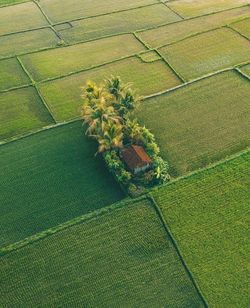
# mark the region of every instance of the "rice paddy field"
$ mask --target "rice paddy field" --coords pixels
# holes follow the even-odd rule
[[[7,307],[177,307],[248,307],[250,302],[248,286],[249,269],[248,229],[250,196],[249,192],[250,98],[250,0],[105,0],[0,0],[0,253],[0,307]],[[112,75],[119,76],[125,82],[131,82],[139,95],[145,98],[135,114],[139,121],[153,132],[161,150],[161,156],[169,162],[171,179],[169,183],[147,191],[145,195],[133,199],[127,196],[108,171],[100,155],[95,155],[97,148],[96,143],[86,138],[81,121],[82,89],[89,79],[99,83]]]

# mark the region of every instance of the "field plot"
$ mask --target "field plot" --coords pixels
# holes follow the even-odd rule
[[[0,141],[21,135],[22,134],[28,133],[33,130],[42,128],[43,127],[54,123],[53,120],[45,107],[42,102],[36,91],[33,87],[29,87],[25,88],[9,91],[11,92],[0,93],[0,104],[1,108],[0,119],[1,124],[0,133]]]
[[[169,25],[165,25],[157,28],[143,31],[138,33],[138,34],[142,39],[153,47],[157,47],[175,42],[182,39],[200,32],[205,31],[211,30],[225,25],[233,22],[239,19],[250,16],[250,9],[249,5],[244,7],[238,8],[217,13],[205,16],[195,18],[188,20],[184,20],[180,22]]]
[[[172,45],[160,48],[159,51],[180,74],[187,80],[191,80],[215,71],[231,67],[240,63],[250,60],[250,41],[249,41],[238,34],[227,28],[217,29],[219,30],[210,31],[182,41]]]
[[[160,146],[163,157],[167,158],[171,165],[172,174],[182,174],[197,169],[231,154],[243,149],[250,144],[250,124],[249,120],[250,112],[249,98],[250,94],[250,85],[246,78],[242,77],[238,73],[230,71],[207,78],[175,91],[145,101],[142,107],[142,110],[138,112],[139,119],[149,128],[153,131]]]
[[[7,89],[19,86],[27,85],[31,83],[28,77],[18,62],[16,58],[11,58],[13,59],[9,59],[1,61],[0,62],[0,92]]]
[[[29,2],[21,4],[0,8],[0,36],[8,33],[26,30],[33,28],[40,27],[48,25],[48,23],[36,5],[32,2]]]
[[[1,174],[4,181],[0,182],[1,226],[0,231],[1,235],[0,246],[20,240],[26,237],[56,225],[79,215],[112,203],[124,196],[105,167],[101,159],[93,157],[96,150],[96,144],[84,138],[80,122],[57,127],[0,147],[0,162]]]
[[[93,80],[98,83],[111,76],[111,74],[120,76],[124,82],[132,82],[140,95],[148,95],[179,85],[180,81],[168,66],[161,60],[148,63],[144,62],[138,57],[136,56],[108,64],[98,68],[75,74],[64,78],[40,84],[39,87],[41,92],[57,121],[62,121],[72,119],[80,116],[80,107],[83,102],[81,98],[82,91],[81,88],[85,86],[88,80]],[[144,57],[149,53],[145,53]]]
[[[181,253],[205,297],[211,307],[248,307],[249,301],[249,252],[249,216],[250,156],[249,152],[237,158],[210,169],[163,187],[154,193],[155,199],[162,210],[167,223],[179,246]]]
[[[239,69],[250,78],[250,64],[247,65],[242,67]]]
[[[128,1],[120,0],[108,0],[104,1],[94,0],[84,0],[86,1],[78,0],[68,0],[63,3],[63,10],[62,7],[62,0],[40,0],[39,2],[48,17],[55,23],[57,23],[65,21],[69,21],[74,19],[83,18],[114,12],[116,11],[129,9],[147,5],[156,3],[160,2],[157,0],[126,0]]]
[[[177,0],[179,1],[175,1],[168,3],[169,7],[170,7],[184,17],[192,17],[211,13],[219,11],[237,7],[249,4],[249,0],[219,0],[221,1],[215,0]]]
[[[59,40],[53,31],[49,28],[45,28],[43,29],[35,30],[21,33],[17,33],[4,36],[0,37],[0,59],[3,58],[29,52],[47,48],[52,47],[56,47]]]
[[[3,6],[15,4],[21,3],[29,1],[30,0],[1,0],[0,7]]]
[[[114,13],[110,15],[105,15],[88,19],[78,20],[80,21],[71,22],[72,27],[64,30],[60,33],[66,41],[71,43],[93,39],[103,36],[105,36],[125,32],[132,32],[139,29],[143,29],[147,27],[155,26],[160,24],[173,22],[182,19],[177,15],[175,14],[168,8],[163,4],[159,4],[122,12]],[[61,25],[57,26],[60,27]]]
[[[250,39],[250,18],[247,18],[243,20],[235,23],[232,25],[230,26],[234,29],[240,33],[247,38]]]
[[[0,301],[2,306],[15,306],[21,303],[27,306],[63,306],[106,307],[164,307],[204,307],[200,298],[182,265],[178,256],[155,211],[147,201],[143,200],[111,211],[105,214],[62,231],[1,258],[0,263],[0,270],[2,281],[0,292]]]
[[[35,80],[39,81],[44,79],[56,77],[87,68],[127,56],[132,55],[145,50],[146,49],[133,35],[127,34],[117,36],[84,43],[62,48],[35,53],[22,56],[21,59],[24,64]]]

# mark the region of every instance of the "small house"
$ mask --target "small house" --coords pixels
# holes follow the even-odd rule
[[[152,161],[150,157],[148,155],[145,150],[142,146],[135,145],[131,145],[131,146],[125,148],[121,150],[120,154],[121,158],[125,163],[127,167],[133,174],[137,174],[144,171],[148,170],[150,168]]]

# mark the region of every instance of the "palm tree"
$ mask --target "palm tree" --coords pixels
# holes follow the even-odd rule
[[[100,134],[97,139],[98,139],[99,145],[98,152],[103,152],[112,148],[122,148],[123,146],[123,140],[122,125],[120,124],[116,124],[112,122],[107,122],[104,127],[103,133],[102,137]]]

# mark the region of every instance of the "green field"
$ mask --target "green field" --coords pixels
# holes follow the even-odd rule
[[[109,62],[119,58],[135,54],[145,50],[145,48],[133,35],[125,34],[126,35],[115,36],[81,44],[73,45],[68,47],[55,49],[21,56],[21,59],[25,66],[29,71],[35,80],[39,81],[44,79],[56,77],[92,67],[105,62]]]
[[[119,11],[138,7],[156,3],[160,2],[157,0],[108,0],[100,2],[99,0],[84,0],[86,1],[78,0],[68,0],[63,3],[63,11],[62,8],[62,0],[40,0],[39,2],[44,11],[51,20],[55,23],[57,23],[74,19],[83,18]]]
[[[244,19],[238,22],[234,23],[231,27],[247,38],[250,39],[250,18],[245,18],[247,19]]]
[[[30,0],[1,0],[0,7],[3,6],[15,4],[17,4],[29,1]]]
[[[184,17],[191,17],[208,14],[219,11],[237,7],[249,4],[249,0],[224,0],[220,1],[216,0],[177,0],[179,1],[174,1],[169,3],[168,5],[174,10],[180,14]]]
[[[246,17],[250,17],[250,9],[249,5],[244,7],[238,8],[209,15],[186,20],[176,23],[170,25],[166,25],[152,29],[146,30],[138,33],[139,37],[141,38],[151,46],[154,47],[158,47],[164,45],[170,44],[179,40],[181,40],[189,36],[194,35],[201,32],[211,30],[220,27],[224,26],[242,18]]]
[[[250,78],[250,64],[247,65],[242,67],[239,69]]]
[[[166,64],[162,60],[146,63],[142,61],[139,57],[131,57],[114,63],[105,65],[101,67],[93,69],[56,80],[40,84],[39,87],[41,92],[51,109],[57,121],[62,121],[77,118],[80,116],[80,108],[83,102],[81,98],[82,88],[88,80],[93,80],[98,83],[103,81],[103,79],[108,78],[111,74],[120,76],[124,82],[132,82],[140,95],[148,95],[179,85],[180,81]],[[142,55],[147,55],[148,53]]]
[[[210,306],[211,307],[248,307],[249,301],[248,278],[249,271],[248,262],[249,256],[248,233],[249,217],[250,154],[249,152],[235,159],[211,169],[202,172],[161,188],[154,192],[154,196],[164,215],[168,225],[179,246],[182,255],[186,261]]]
[[[9,6],[1,8],[0,13],[0,36],[8,33],[27,30],[31,28],[35,28],[44,26],[48,25],[48,23],[36,5],[32,2],[27,2],[19,5]]]
[[[21,54],[25,53],[57,46],[59,40],[53,31],[49,28],[42,29],[31,31],[13,34],[8,35],[0,37],[0,59],[3,58]]]
[[[163,47],[159,49],[160,52],[166,59],[176,70],[179,73],[187,80],[191,80],[213,72],[219,70],[227,68],[250,60],[250,42],[238,34],[226,28],[211,31],[183,40],[172,45]]]
[[[17,59],[14,58],[6,60],[0,61],[0,91],[6,90],[10,88],[26,85],[30,84],[30,80],[29,79],[18,62]]]
[[[204,307],[202,302],[186,272],[183,267],[173,245],[155,211],[147,200],[138,202],[115,209],[106,214],[97,216],[93,219],[89,220],[36,242],[1,258],[0,263],[1,282],[0,295],[1,306],[16,306],[21,302],[26,306],[75,306],[98,307],[163,307],[167,303],[167,307]]]
[[[112,203],[122,198],[123,194],[105,167],[100,157],[93,157],[96,150],[96,144],[84,137],[80,121],[43,132],[0,147],[0,161],[1,177],[5,180],[0,182],[1,226],[1,235],[0,246],[20,240],[26,237],[88,212]]]
[[[8,92],[0,93],[0,104],[1,108],[0,119],[1,124],[0,133],[0,141],[25,134],[31,131],[39,129],[50,124],[55,123],[41,100],[36,91],[33,87],[28,87],[14,90]]]
[[[250,125],[249,119],[250,113],[250,106],[249,102],[250,90],[248,79],[240,76],[237,72],[229,71],[202,80],[172,92],[152,98],[144,102],[142,109],[138,113],[138,117],[148,128],[152,129],[161,148],[162,156],[170,162],[172,173],[178,175],[191,171],[223,158],[248,146],[250,141],[249,137]]]
[[[175,14],[163,4],[159,4],[157,5],[149,6],[128,11],[121,12],[115,13],[111,15],[105,15],[93,18],[88,19],[84,19],[77,21],[71,23],[72,26],[60,32],[62,36],[66,41],[71,43],[93,39],[104,36],[117,34],[118,33],[129,32],[154,26],[165,23],[169,23],[180,20],[182,19],[179,16]]]

